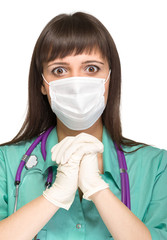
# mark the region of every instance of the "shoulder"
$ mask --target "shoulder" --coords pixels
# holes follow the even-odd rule
[[[1,146],[0,147],[0,158],[7,159],[9,157],[19,156],[24,154],[24,152],[26,152],[28,148],[32,143],[34,140],[33,138],[32,140],[19,142],[19,143],[9,145]]]
[[[143,172],[145,170],[151,170],[157,173],[157,174],[165,170],[167,166],[167,152],[166,150],[151,146],[150,145],[139,148],[143,145],[137,145],[139,146],[129,147],[123,147],[124,150],[130,153],[125,153],[125,157],[126,157],[129,164],[135,164],[139,165],[143,168]]]

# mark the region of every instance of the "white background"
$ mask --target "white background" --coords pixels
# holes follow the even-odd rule
[[[8,0],[0,2],[0,111],[0,143],[7,141],[14,137],[20,129],[26,115],[28,90],[27,89],[29,66],[33,49],[36,41],[40,33],[46,24],[55,16],[61,13],[72,13],[78,11],[83,11],[92,14],[100,20],[107,28],[111,34],[117,46],[121,61],[122,69],[122,91],[121,112],[123,135],[129,138],[151,144],[157,147],[167,149],[167,110],[166,106],[167,100],[167,4],[166,0],[106,0],[100,1],[96,0],[63,0],[59,1],[55,0],[46,1],[42,0],[27,1],[21,0]]]

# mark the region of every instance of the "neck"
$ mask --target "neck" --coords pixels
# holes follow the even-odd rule
[[[58,119],[57,120],[57,128],[58,142],[62,141],[65,137],[70,136],[75,136],[83,132],[91,135],[95,137],[99,140],[102,141],[103,128],[102,119],[100,119],[102,118],[98,119],[94,125],[89,128],[85,130],[78,131],[72,130],[68,128]]]

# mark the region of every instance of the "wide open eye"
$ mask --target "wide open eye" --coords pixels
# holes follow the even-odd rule
[[[57,76],[61,76],[67,72],[65,68],[61,67],[57,67],[53,69],[52,72],[53,74]]]
[[[94,73],[99,71],[100,69],[98,66],[92,65],[91,66],[87,66],[86,69],[87,72],[90,73]]]

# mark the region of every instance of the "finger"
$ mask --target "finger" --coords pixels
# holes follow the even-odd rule
[[[59,163],[63,162],[63,155],[66,150],[71,144],[74,138],[75,137],[67,137],[65,138],[60,142],[54,146],[51,150],[52,154],[52,161],[56,161],[57,164],[61,164]]]
[[[95,154],[101,152],[103,152],[103,144],[101,143],[99,147],[99,144],[93,143],[77,143],[73,146],[72,146],[65,152],[64,157],[65,162],[66,162],[72,158],[73,154],[75,154],[76,158],[75,158],[77,161],[76,157],[77,158],[81,160],[82,157],[86,154]]]
[[[88,147],[88,150],[90,150],[92,147],[92,151],[89,152],[98,152],[102,153],[104,149],[104,147],[101,141],[100,141],[95,137],[89,134],[84,133],[80,133],[82,134],[77,135],[74,139],[71,145],[66,149],[68,151],[65,153],[66,157],[71,157],[69,156],[83,147],[86,145],[83,145],[87,143],[87,146],[89,147],[90,144],[90,149]],[[86,148],[85,153],[90,151],[87,151],[86,152]],[[93,149],[94,147],[94,151]]]
[[[101,143],[97,138],[89,134],[85,133],[81,133],[79,134],[75,137],[74,141],[81,142],[87,142],[98,143],[96,144]]]
[[[101,142],[95,137],[89,134],[83,133],[82,133],[74,137],[67,137],[64,139],[58,144],[52,148],[52,160],[57,162],[58,163],[65,164],[76,151],[78,155],[74,155],[77,156],[80,160],[84,154],[89,153],[93,153],[98,152],[102,153],[104,148],[102,142]]]

